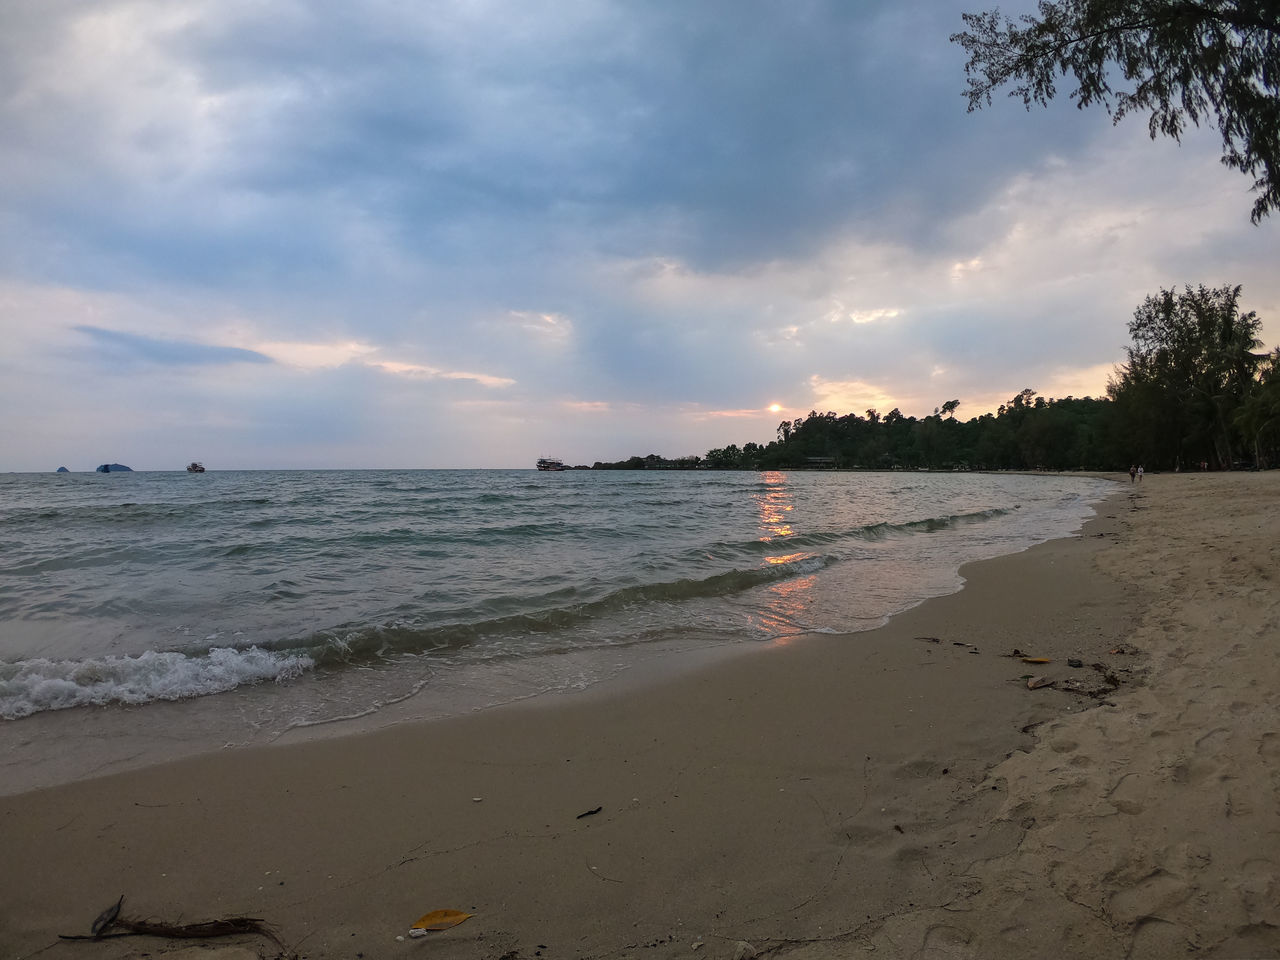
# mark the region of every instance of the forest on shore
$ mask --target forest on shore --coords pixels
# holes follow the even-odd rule
[[[1240,311],[1241,287],[1187,287],[1181,292],[1163,289],[1137,308],[1128,326],[1132,340],[1103,397],[1047,399],[1028,387],[993,412],[962,421],[955,416],[962,403],[957,399],[944,402],[929,417],[908,417],[898,411],[837,414],[817,411],[779,424],[776,437],[765,444],[750,442],[713,449],[704,455],[667,460],[655,454],[612,463],[597,462],[592,469],[736,469],[1125,470],[1137,463],[1149,470],[1262,469],[1280,465],[1280,349],[1259,353],[1261,322],[1255,313]]]

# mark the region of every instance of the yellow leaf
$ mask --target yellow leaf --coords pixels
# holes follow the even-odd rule
[[[411,929],[436,931],[446,929],[461,923],[474,915],[460,911],[446,909],[433,911],[424,915],[413,924]]]
[[[1034,657],[1023,657],[1022,662],[1029,664],[1046,664],[1052,662],[1050,658]]]

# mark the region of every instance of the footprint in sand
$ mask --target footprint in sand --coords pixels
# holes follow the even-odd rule
[[[1166,958],[1184,955],[1194,943],[1184,926],[1158,917],[1148,916],[1139,919],[1134,930],[1130,947],[1126,955],[1131,960],[1162,960]]]
[[[1240,871],[1240,881],[1237,891],[1241,905],[1250,924],[1274,928],[1280,920],[1280,906],[1277,902],[1277,888],[1280,884],[1280,874],[1275,863],[1265,858],[1255,858],[1245,862]]]
[[[1274,762],[1275,760],[1280,759],[1280,740],[1274,732],[1265,732],[1259,738],[1257,751],[1259,757],[1265,760]]]
[[[931,951],[944,950],[950,955],[950,948],[960,947],[970,944],[973,938],[971,931],[953,924],[938,924],[929,928],[924,937],[924,953],[928,955]]]
[[[1128,924],[1136,924],[1145,919],[1160,915],[1183,903],[1189,896],[1188,887],[1183,879],[1162,869],[1157,869],[1145,878],[1112,894],[1107,903],[1107,910],[1115,920]]]

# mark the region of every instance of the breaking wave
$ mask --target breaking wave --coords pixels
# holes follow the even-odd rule
[[[91,705],[140,704],[157,700],[176,700],[228,691],[242,685],[270,680],[280,682],[296,678],[314,667],[314,661],[304,654],[277,653],[253,647],[241,650],[224,646],[193,656],[180,652],[147,651],[139,655],[60,661],[38,658],[0,666],[0,717],[13,720],[43,711]]]

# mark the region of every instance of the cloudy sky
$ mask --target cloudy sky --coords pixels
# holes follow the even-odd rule
[[[141,469],[303,467],[527,467],[540,454],[586,463],[638,454],[697,455],[714,446],[771,439],[780,420],[818,411],[891,410],[920,417],[956,397],[962,419],[990,410],[1027,386],[1053,397],[1099,395],[1124,349],[1132,309],[1163,286],[1240,283],[1271,347],[1280,339],[1280,220],[1250,225],[1248,179],[1220,165],[1217,132],[1152,142],[1140,116],[1119,124],[1064,101],[1029,113],[1012,99],[966,114],[962,52],[947,40],[982,3],[945,0],[590,0],[319,3],[302,0],[7,0],[0,20],[0,470],[86,469],[113,460]]]

